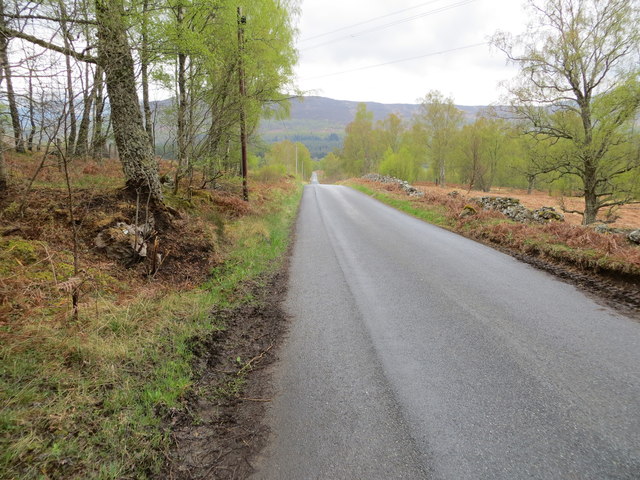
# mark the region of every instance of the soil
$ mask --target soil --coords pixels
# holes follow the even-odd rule
[[[226,326],[225,330],[213,332],[205,338],[193,340],[193,348],[196,355],[195,365],[197,380],[183,410],[169,412],[166,421],[171,432],[172,446],[159,479],[191,480],[196,479],[235,479],[246,478],[254,471],[250,459],[265,446],[269,429],[262,422],[268,404],[274,392],[270,381],[270,367],[277,358],[277,351],[287,329],[288,319],[281,306],[286,294],[288,267],[286,263],[275,275],[263,282],[256,283],[250,288],[258,302],[233,309],[213,310],[212,315]],[[243,379],[240,388],[235,389],[239,379]]]
[[[90,189],[75,189],[72,194],[74,209],[74,219],[78,232],[80,266],[100,264],[112,276],[125,280],[144,280],[149,275],[150,257],[134,264],[128,264],[108,258],[103,251],[96,248],[95,239],[102,230],[119,222],[134,224],[137,217],[142,224],[145,218],[144,205],[136,207],[136,200],[131,200],[124,190],[116,190],[97,192]],[[156,214],[155,232],[148,241],[149,246],[157,239],[158,250],[165,258],[153,277],[158,284],[166,283],[172,286],[199,284],[205,279],[214,265],[219,262],[217,247],[210,235],[203,235],[203,221],[184,213],[170,214],[164,211],[162,215]],[[0,199],[1,236],[13,236],[32,241],[46,240],[53,252],[73,251],[73,232],[69,214],[67,193],[59,189],[40,187],[31,191],[24,200],[23,215],[18,210],[23,198],[19,191]]]

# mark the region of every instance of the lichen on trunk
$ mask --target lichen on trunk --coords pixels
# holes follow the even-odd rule
[[[158,165],[152,151],[149,138],[144,126],[137,95],[133,60],[126,34],[126,26],[123,19],[124,11],[122,0],[95,0],[98,31],[99,61],[105,72],[107,92],[110,100],[112,122],[115,139],[126,180],[128,190],[150,197],[152,204],[163,205],[163,195],[158,173]]]

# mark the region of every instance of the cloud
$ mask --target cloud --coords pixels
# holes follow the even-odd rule
[[[507,67],[502,57],[487,46],[481,46],[435,55],[426,55],[484,42],[498,29],[516,31],[524,29],[524,17],[520,3],[513,0],[436,0],[398,14],[388,14],[423,3],[416,0],[396,0],[392,6],[384,0],[363,1],[305,0],[302,6],[300,59],[297,72],[301,89],[315,90],[333,98],[401,103],[412,103],[431,89],[438,89],[454,98],[458,103],[484,104],[499,100],[497,83],[515,74],[513,67]],[[356,71],[352,70],[419,56],[414,60]],[[383,15],[377,20],[348,28],[342,28]],[[420,16],[393,26],[389,24]],[[339,29],[328,35],[318,36]],[[348,72],[330,76],[323,75]],[[435,12],[438,8],[447,10]]]

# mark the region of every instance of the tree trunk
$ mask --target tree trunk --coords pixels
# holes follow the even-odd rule
[[[438,185],[442,188],[446,187],[445,186],[445,164],[444,159],[441,158],[439,162],[439,170]]]
[[[88,95],[85,95],[84,102],[82,119],[78,131],[75,149],[75,155],[80,157],[88,155],[88,144],[89,128],[93,103],[96,96],[97,81],[97,70],[94,76],[94,82],[91,91]],[[86,88],[88,88],[87,84]]]
[[[9,39],[3,32],[0,36],[0,84],[3,77],[6,81],[7,89],[7,97],[14,135],[15,151],[22,153],[25,151],[22,135],[22,131],[19,114],[14,93],[12,78],[8,55],[8,47]],[[0,0],[0,30],[4,30],[6,23],[4,12],[4,0]]]
[[[94,87],[96,88],[95,105],[93,129],[93,136],[91,142],[91,154],[94,159],[101,159],[103,153],[105,141],[106,139],[102,132],[104,104],[105,105],[103,93],[104,79],[103,81],[104,73],[102,68],[99,64],[96,69],[94,80]]]
[[[27,140],[27,147],[29,151],[34,151],[34,139],[36,130],[35,113],[34,97],[33,84],[33,69],[29,68],[28,89],[29,113],[30,129],[29,134]]]
[[[180,180],[183,178],[187,160],[186,149],[186,117],[187,103],[186,80],[186,68],[187,58],[185,54],[181,52],[178,55],[177,87],[178,91],[177,128],[177,145],[178,151],[177,166],[174,181],[174,194],[178,193]],[[179,30],[182,26],[184,15],[183,5],[177,5],[176,18]]]
[[[599,208],[596,187],[596,169],[586,160],[587,166],[585,169],[584,188],[585,208],[583,218],[583,224],[588,225],[596,221]]]
[[[66,152],[73,152],[76,140],[77,126],[77,121],[75,111],[75,97],[73,85],[71,58],[68,54],[65,58],[67,82],[68,107],[69,119],[69,125],[67,135]],[[61,18],[60,25],[65,48],[71,49],[71,36],[66,19],[67,18],[67,14],[64,2],[60,1],[59,5]]]
[[[533,190],[535,186],[535,175],[528,175],[527,178],[527,194],[530,195],[531,195]]]
[[[0,126],[0,198],[5,197],[8,189],[8,172],[6,166],[6,162],[4,152],[4,146],[1,139],[5,131]]]
[[[178,192],[179,187],[179,183],[183,176],[188,162],[186,151],[187,138],[186,125],[186,120],[187,100],[185,74],[186,66],[186,55],[180,53],[178,56],[178,99],[177,122],[177,132],[178,164],[176,170],[174,182],[174,194]]]
[[[125,177],[128,190],[132,193],[140,192],[144,196],[148,195],[152,203],[163,205],[162,187],[159,179],[157,162],[150,147],[150,142],[142,120],[136,89],[134,64],[126,33],[126,26],[123,18],[124,12],[122,0],[95,0],[97,25],[99,58],[106,75],[106,86],[110,101],[111,113],[114,135]]]
[[[588,225],[595,222],[599,208],[598,204],[597,189],[597,160],[591,151],[593,140],[593,128],[591,112],[590,97],[584,94],[583,98],[579,98],[578,101],[580,108],[584,138],[582,149],[586,153],[582,159],[584,167],[583,172],[583,180],[585,204],[585,208],[583,218],[583,224]]]
[[[150,140],[152,151],[155,151],[155,141],[149,97],[149,82],[148,78],[149,54],[148,25],[149,22],[148,15],[149,0],[143,0],[142,32],[140,58],[141,62],[141,75],[143,102],[144,120],[145,129]]]

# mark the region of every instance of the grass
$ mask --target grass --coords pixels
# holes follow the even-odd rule
[[[271,191],[251,215],[243,216],[226,225],[224,263],[215,268],[205,285],[183,291],[142,289],[126,302],[117,301],[106,287],[95,299],[95,304],[84,306],[77,321],[32,306],[26,310],[31,316],[18,322],[0,324],[1,345],[0,350],[0,429],[3,433],[0,448],[0,479],[76,478],[89,479],[149,478],[159,472],[168,446],[168,435],[162,423],[163,416],[173,409],[181,408],[183,397],[192,385],[192,339],[224,326],[213,322],[209,314],[212,305],[232,306],[253,300],[245,283],[258,281],[263,275],[278,269],[288,245],[290,228],[300,197],[300,189]],[[24,275],[46,275],[51,265],[40,261],[46,244],[16,241],[1,252],[0,269],[24,268]],[[116,279],[102,278],[105,285]]]
[[[438,205],[417,205],[408,198],[399,198],[371,188],[359,183],[350,182],[349,186],[403,212],[407,213],[415,217],[430,223],[441,227],[450,229],[453,225],[451,219],[446,216],[445,209]]]

